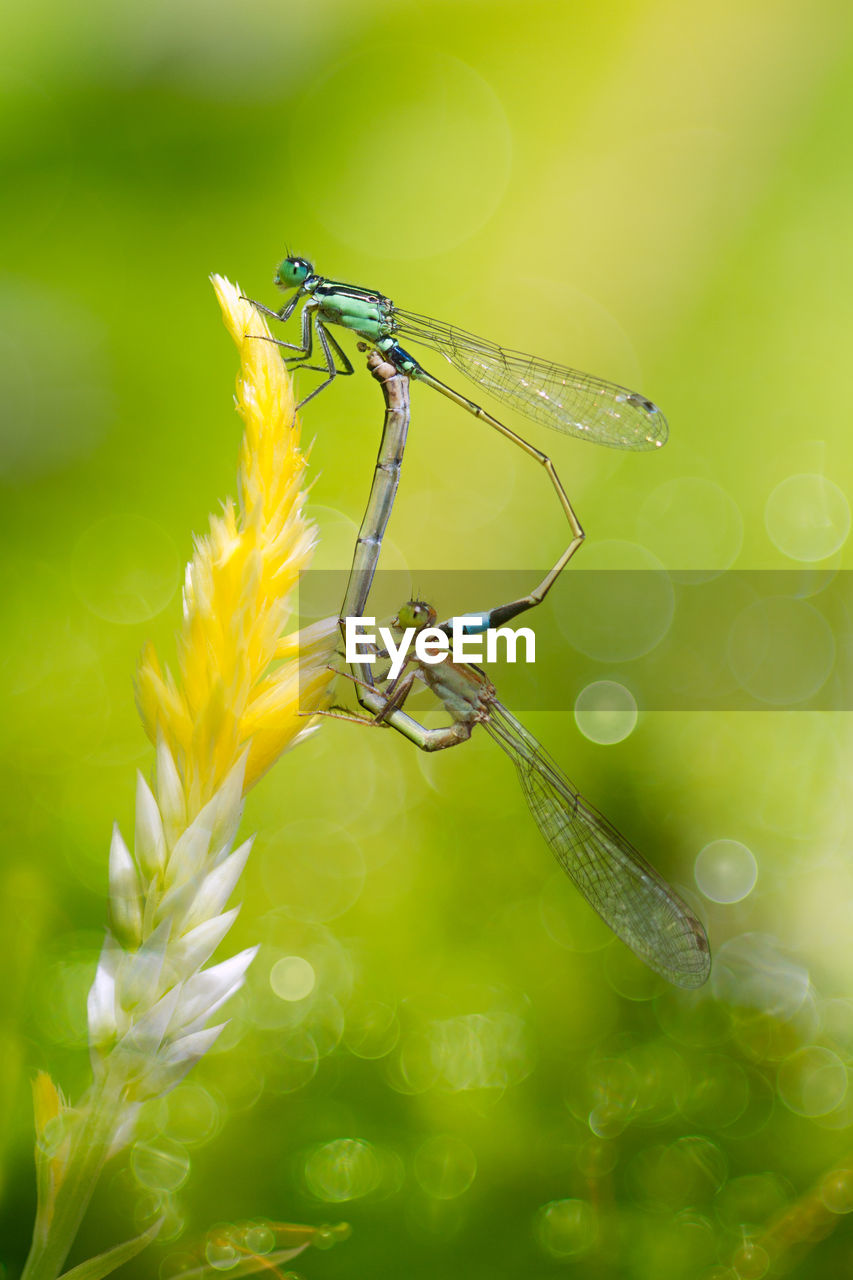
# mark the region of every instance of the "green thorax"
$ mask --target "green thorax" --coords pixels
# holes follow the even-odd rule
[[[344,326],[373,343],[393,334],[393,303],[379,292],[318,276],[307,280],[302,289],[313,297],[318,314],[326,323]]]

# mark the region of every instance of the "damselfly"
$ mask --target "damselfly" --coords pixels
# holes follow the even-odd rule
[[[585,800],[539,743],[499,701],[495,688],[478,667],[457,664],[447,658],[435,664],[422,662],[411,652],[399,677],[382,689],[362,690],[362,703],[369,706],[378,724],[389,722],[425,752],[455,746],[468,739],[479,724],[513,761],[531,814],[562,869],[606,923],[648,966],[679,987],[694,988],[704,984],[710,972],[710,949],[703,925],[662,877],[603,815]],[[425,728],[401,710],[417,679],[423,681],[441,701],[454,723],[442,728]],[[436,610],[421,601],[410,601],[400,610],[394,625],[402,631],[412,627],[416,632],[435,626]]]
[[[286,322],[301,303],[301,343],[274,342],[294,354],[285,359],[326,374],[325,380],[302,401],[303,406],[340,375],[352,375],[354,367],[328,327],[333,324],[350,330],[372,345],[398,373],[427,384],[493,428],[544,467],[571,528],[571,541],[551,570],[528,595],[506,607],[501,620],[506,620],[541,602],[583,540],[584,533],[551,459],[474,402],[433,376],[400,344],[412,342],[432,349],[479,386],[534,421],[579,438],[622,449],[645,450],[663,446],[669,433],[664,415],[650,399],[621,386],[534,356],[504,348],[449,324],[402,309],[378,291],[321,277],[307,259],[290,255],[277,267],[275,285],[294,294],[280,310],[274,311],[255,301],[258,311]],[[321,349],[323,364],[311,364],[315,337]]]

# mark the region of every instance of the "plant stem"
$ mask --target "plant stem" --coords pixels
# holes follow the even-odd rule
[[[121,1082],[111,1080],[109,1072],[93,1091],[88,1101],[84,1120],[73,1136],[71,1154],[48,1222],[43,1220],[45,1210],[52,1206],[39,1206],[31,1249],[20,1280],[55,1280],[60,1275],[107,1158],[118,1126],[122,1103]]]

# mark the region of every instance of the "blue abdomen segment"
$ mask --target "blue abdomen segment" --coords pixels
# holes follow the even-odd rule
[[[493,621],[491,612],[464,614],[465,624],[459,627],[463,635],[474,635],[481,634],[495,625]],[[462,620],[455,618],[451,618],[441,624],[441,630],[451,633],[455,624]]]
[[[387,335],[377,342],[378,347],[394,367],[407,376],[416,378],[424,372],[417,360],[404,350],[393,336],[393,331],[388,333],[386,328]]]

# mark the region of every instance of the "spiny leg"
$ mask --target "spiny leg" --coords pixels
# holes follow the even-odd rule
[[[300,368],[329,374],[330,368],[334,370],[332,376],[311,395],[315,395],[337,375],[348,376],[354,373],[354,368],[346,354],[331,332],[316,316],[313,322],[326,359],[323,365],[300,364]],[[308,358],[313,352],[312,336],[309,331],[307,349],[295,348],[297,355],[284,357],[285,362],[289,365]],[[336,366],[330,347],[339,360],[341,367]],[[282,344],[276,339],[270,339],[278,345],[292,346],[292,344]],[[309,311],[306,307],[304,315]]]
[[[268,334],[260,335],[244,335],[255,340],[267,341],[280,348],[295,352],[293,356],[283,358],[286,363],[308,359],[312,355],[313,347],[312,313],[310,307],[306,305],[303,309],[301,315],[301,321],[302,339],[300,344],[290,343]],[[254,301],[247,298],[258,311],[279,320],[286,318]]]
[[[379,726],[389,725],[423,751],[428,752],[446,749],[468,740],[471,736],[472,725],[457,721],[450,725],[436,728],[428,728],[410,716],[401,709],[413,686],[417,673],[413,670],[390,685],[391,696],[385,691],[381,691],[350,673],[341,671],[337,674],[352,681],[360,692],[359,701],[364,708],[372,712],[371,721]],[[360,724],[370,723],[366,717],[353,717]]]
[[[388,727],[374,716],[363,715],[356,712],[347,712],[343,708],[333,707],[332,708],[298,713],[308,718],[319,716],[358,724],[367,727],[385,728]]]
[[[270,335],[248,335],[256,339],[270,342],[274,345],[296,352],[294,356],[284,357],[286,364],[299,363],[299,369],[317,371],[328,375],[323,382],[296,405],[297,410],[301,409],[334,381],[337,376],[348,376],[355,372],[352,365],[342,348],[319,319],[312,319],[311,308],[305,307],[302,314],[302,345],[291,344]],[[313,334],[315,329],[325,357],[325,364],[317,366],[302,363],[313,355]],[[340,358],[344,367],[338,368],[335,363],[333,350]]]
[[[386,677],[380,677],[380,684],[385,686],[381,688],[350,671],[345,671],[332,667],[327,668],[355,685],[357,694],[364,690],[375,696],[371,707],[359,699],[363,707],[372,711],[372,718],[378,723],[384,723],[394,711],[401,709],[410,692],[416,677],[416,671],[405,672],[405,667],[412,659],[407,657],[401,670],[395,678],[389,682]]]
[[[328,375],[318,386],[299,402],[296,409],[301,409],[318,395],[335,380],[339,373],[347,376],[353,373],[352,365],[346,360],[347,368],[341,370],[337,369],[330,344],[328,332],[322,322],[315,320],[315,326],[316,332],[326,360],[325,367],[318,366],[302,365],[302,368],[324,372]],[[340,352],[340,348],[335,341],[335,349]]]
[[[300,301],[306,294],[300,289],[278,310],[272,309],[259,301],[242,294],[240,299],[247,301],[261,314],[285,323],[290,317]]]
[[[321,343],[327,358],[327,363],[331,359],[329,347],[333,349],[334,354],[338,357],[341,367],[335,366],[335,376],[351,376],[354,372],[354,368],[346,353],[328,328],[319,319],[318,318],[316,324]],[[325,371],[318,367],[318,371]]]

